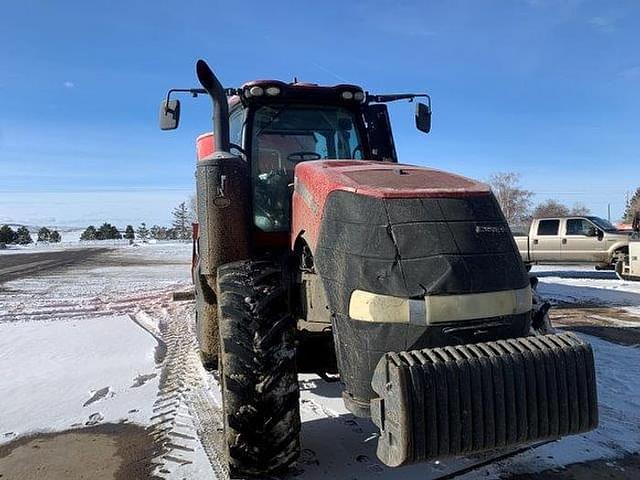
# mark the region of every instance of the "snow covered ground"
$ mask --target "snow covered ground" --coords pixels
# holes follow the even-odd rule
[[[144,425],[162,447],[154,461],[157,475],[162,478],[221,478],[225,475],[221,452],[220,394],[216,375],[205,372],[199,363],[191,328],[192,302],[171,302],[170,292],[189,287],[190,244],[163,243],[134,246],[122,245],[88,262],[0,283],[0,405],[0,446],[32,432],[57,431],[94,424],[128,422]],[[462,478],[500,478],[519,473],[570,470],[572,464],[598,459],[612,460],[640,452],[640,370],[629,365],[640,365],[640,349],[589,336],[595,351],[598,373],[601,426],[595,431],[548,444],[468,473]],[[472,465],[477,459],[452,459],[395,469],[385,467],[376,459],[376,428],[370,421],[356,418],[343,407],[339,383],[327,383],[314,375],[300,375],[303,452],[299,462],[287,478],[322,479],[435,479]],[[618,281],[610,272],[598,272],[589,267],[536,267],[532,273],[540,276],[540,291],[558,305],[622,306],[628,312],[640,313],[640,283]],[[606,472],[594,472],[594,479],[604,474],[616,477],[617,468],[613,462]],[[629,317],[620,321],[620,327],[629,328]]]
[[[539,290],[543,296],[557,304],[585,304],[636,307],[640,305],[640,282],[619,280],[613,271],[598,271],[592,266],[571,265],[561,266],[534,266],[530,274],[537,276],[539,280]]]

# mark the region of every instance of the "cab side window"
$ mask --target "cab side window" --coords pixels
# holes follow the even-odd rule
[[[231,112],[229,119],[229,132],[230,142],[239,146],[242,147],[242,137],[244,122],[243,108],[238,108]]]
[[[585,219],[568,219],[566,227],[566,235],[574,235],[587,236],[594,227],[592,223]]]
[[[540,220],[538,226],[537,235],[542,236],[553,236],[558,235],[560,220]]]

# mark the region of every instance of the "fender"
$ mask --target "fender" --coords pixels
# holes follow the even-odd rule
[[[607,252],[608,254],[608,258],[611,262],[612,261],[614,260],[614,253],[619,250],[621,250],[626,248],[628,250],[629,245],[628,241],[618,241],[608,248]]]

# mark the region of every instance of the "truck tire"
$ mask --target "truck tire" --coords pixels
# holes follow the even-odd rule
[[[288,288],[280,265],[271,261],[240,261],[219,266],[217,280],[221,351],[221,373],[225,436],[231,475],[263,475],[282,471],[298,458],[300,450],[299,434],[301,426],[299,408],[299,397],[295,353],[295,323],[288,307]]]
[[[200,356],[204,367],[209,370],[213,370],[218,369],[219,343],[218,320],[218,311],[216,301],[216,297],[205,276],[198,273],[194,282],[195,286],[196,316],[196,334],[198,342]]]

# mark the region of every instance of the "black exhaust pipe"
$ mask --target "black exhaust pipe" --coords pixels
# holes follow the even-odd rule
[[[229,130],[229,116],[227,98],[223,87],[213,72],[205,61],[201,59],[196,63],[196,71],[198,79],[211,98],[213,106],[213,121],[215,148],[215,152],[229,152],[230,147]]]
[[[200,274],[216,294],[216,274],[219,266],[231,262],[250,258],[249,244],[250,232],[250,204],[249,172],[247,162],[240,157],[230,152],[229,121],[229,110],[225,90],[213,72],[204,60],[197,60],[196,71],[198,79],[211,98],[213,107],[214,151],[212,155],[198,161],[196,173],[197,189],[197,213],[200,226],[198,241],[200,254],[198,270]],[[199,326],[206,338],[217,338],[217,323]]]

